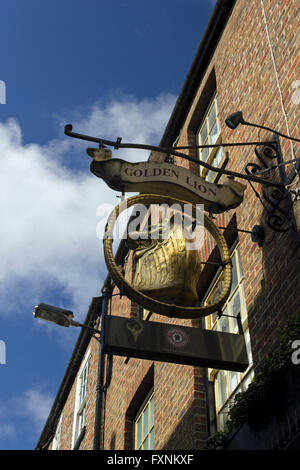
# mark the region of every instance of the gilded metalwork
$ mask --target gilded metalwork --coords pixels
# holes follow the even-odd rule
[[[161,275],[157,275],[153,267],[148,275],[145,292],[137,289],[126,280],[121,271],[116,264],[112,251],[113,233],[116,220],[120,213],[130,207],[136,204],[143,204],[147,206],[154,204],[160,204],[165,203],[171,205],[177,203],[183,208],[186,201],[177,200],[169,196],[151,195],[141,194],[143,195],[134,196],[120,203],[112,212],[107,223],[103,241],[104,245],[104,254],[107,267],[114,282],[125,295],[132,300],[148,310],[167,316],[190,319],[195,318],[199,318],[220,310],[227,299],[230,293],[232,279],[231,260],[230,262],[229,250],[223,235],[210,218],[204,214],[204,225],[214,238],[219,248],[224,269],[224,282],[222,290],[218,299],[208,306],[197,305],[194,296],[195,292],[192,287],[186,297],[186,301],[192,302],[192,305],[179,305],[173,301],[158,300],[151,296],[150,289],[146,290],[150,285],[151,280],[150,276],[154,273],[157,278],[155,282],[157,287]],[[175,273],[178,273],[178,263],[174,261],[175,257],[182,252],[182,245],[176,243],[170,245],[172,254],[165,257],[165,261],[172,259],[171,265],[174,272],[167,277],[167,282],[171,282]],[[143,274],[144,268],[140,266],[136,282],[140,288],[143,283]],[[183,272],[180,276],[182,281],[188,267],[188,257],[183,265]],[[154,246],[150,248],[144,245],[144,249],[148,249],[148,251],[153,257],[155,253]],[[158,262],[156,267],[166,273],[171,266],[167,265],[162,269]],[[156,251],[163,247],[158,241]],[[162,254],[159,261],[163,261]],[[194,262],[196,267],[197,262],[195,258]],[[182,285],[181,292],[185,289]],[[196,212],[196,206],[192,207]],[[143,250],[142,245],[138,249]],[[178,254],[176,247],[179,247]],[[198,269],[198,276],[200,272]]]
[[[155,299],[180,305],[195,305],[198,300],[197,288],[197,284],[201,270],[201,264],[198,250],[191,250],[186,247],[187,242],[182,224],[177,223],[173,220],[168,234],[168,238],[163,238],[164,220],[159,224],[148,231],[136,233],[129,233],[127,239],[127,244],[130,249],[134,250],[134,259],[136,266],[133,284],[134,288]],[[149,238],[143,239],[145,235]]]

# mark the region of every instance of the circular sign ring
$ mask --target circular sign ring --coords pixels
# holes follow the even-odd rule
[[[189,202],[176,199],[169,196],[141,194],[123,201],[117,206],[114,209],[110,215],[106,226],[103,240],[105,261],[111,277],[119,289],[131,300],[148,310],[166,316],[187,319],[194,319],[206,316],[220,310],[229,296],[231,288],[232,278],[232,273],[230,255],[226,241],[222,233],[209,217],[204,214],[204,226],[211,234],[215,240],[219,249],[221,256],[221,261],[224,265],[224,278],[223,287],[219,297],[214,303],[206,306],[197,306],[193,307],[187,306],[179,306],[175,304],[171,304],[156,300],[148,296],[137,290],[131,285],[127,281],[121,273],[115,261],[112,248],[114,226],[118,217],[123,211],[136,204],[143,204],[147,206],[153,204],[160,204],[165,203],[171,205],[175,203],[180,204],[182,207]],[[192,209],[197,210],[194,204]]]

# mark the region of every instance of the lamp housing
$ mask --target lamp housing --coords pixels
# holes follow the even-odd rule
[[[72,311],[53,306],[43,303],[41,303],[34,307],[33,316],[36,318],[44,320],[61,326],[68,327],[72,325],[73,317],[74,315]]]
[[[236,129],[237,128],[239,124],[244,124],[245,122],[243,118],[243,116],[242,111],[238,111],[229,115],[225,120],[226,125],[230,128],[232,129]]]

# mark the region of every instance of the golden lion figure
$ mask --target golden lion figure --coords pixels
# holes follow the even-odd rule
[[[128,233],[127,243],[129,248],[134,251],[133,258],[136,263],[136,268],[133,283],[133,287],[144,294],[155,299],[178,305],[183,305],[194,306],[198,299],[197,290],[197,283],[201,269],[199,253],[196,249],[188,249],[187,245],[188,241],[185,236],[182,224],[176,223],[172,223],[168,232],[168,238],[164,239],[163,229],[165,226],[163,221],[148,231]]]

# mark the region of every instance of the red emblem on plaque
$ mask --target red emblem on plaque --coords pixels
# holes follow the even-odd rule
[[[166,335],[168,343],[177,348],[181,348],[185,347],[188,343],[189,342],[189,338],[185,331],[179,328],[170,328],[172,329],[168,330]]]

